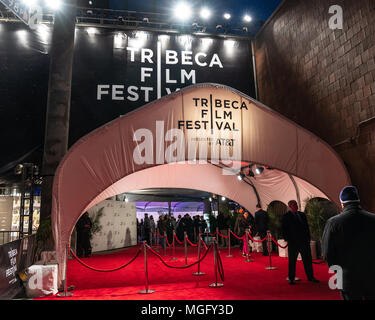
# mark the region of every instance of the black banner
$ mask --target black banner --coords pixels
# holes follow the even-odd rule
[[[123,31],[114,29],[77,27],[76,31],[73,70],[69,144],[71,145],[81,137],[98,127],[145,104],[191,84],[209,82],[225,84],[254,97],[254,83],[250,40],[243,38],[222,38],[205,35],[173,34],[139,31]],[[49,53],[52,30],[51,26],[42,25],[33,31],[20,24],[0,22],[0,97],[1,135],[9,138],[1,140],[1,150],[5,150],[5,157],[0,160],[0,167],[20,156],[39,144],[43,144],[48,85]]]
[[[35,238],[35,234],[34,236],[26,237],[21,240],[17,240],[0,246],[0,299],[10,299],[17,295],[22,290],[22,284],[18,274],[21,271],[29,267],[33,262],[33,253]]]

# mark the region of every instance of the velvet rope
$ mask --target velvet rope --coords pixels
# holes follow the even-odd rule
[[[267,238],[267,237],[266,235],[263,239],[259,240],[253,239],[250,232],[249,233],[249,237],[252,241],[257,242],[262,242],[266,240]]]
[[[213,234],[209,233],[209,235],[213,237],[214,236],[215,236],[217,232],[215,231]]]
[[[212,246],[212,245],[208,248],[202,257],[203,258],[201,258],[195,262],[189,265],[185,266],[172,266],[168,265],[158,253],[153,250],[150,246],[146,245],[146,246],[151,252],[152,253],[158,257],[165,266],[169,268],[180,269],[184,269],[189,268],[199,263],[204,260],[204,259],[207,255]]]
[[[119,267],[112,269],[100,269],[92,267],[83,262],[82,260],[78,258],[72,249],[70,249],[70,251],[75,259],[82,265],[91,270],[99,272],[112,272],[117,271],[128,266],[130,264],[136,259],[142,250],[142,248],[140,247],[134,258],[133,258],[127,263]]]
[[[227,236],[222,234],[219,232],[218,231],[218,235],[224,238],[229,238],[228,234]]]
[[[180,242],[176,234],[175,233],[175,238],[178,244],[180,244],[180,245],[184,243],[182,242]]]
[[[202,239],[200,240],[207,251],[208,248],[204,241]]]
[[[217,253],[216,259],[217,265],[217,267],[221,280],[224,281],[224,269],[223,267],[221,257],[218,249],[216,246],[217,250],[216,249]],[[217,244],[216,245],[217,247]]]
[[[167,235],[165,235],[165,239],[168,247],[172,247],[172,246],[168,241]]]
[[[282,246],[271,236],[272,241],[278,246],[283,249],[287,248],[288,247],[288,243],[286,246]]]
[[[231,235],[232,233],[237,239],[241,240],[245,238],[245,235],[241,237],[239,237],[234,233],[231,231]]]
[[[196,244],[192,243],[188,238],[187,236],[186,238],[187,242],[192,246],[196,247],[197,245],[198,247],[198,243]]]

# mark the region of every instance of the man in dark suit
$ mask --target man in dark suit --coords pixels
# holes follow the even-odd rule
[[[362,209],[360,205],[360,201],[357,190],[354,186],[348,186],[343,188],[340,194],[340,199],[343,209],[342,213],[331,218],[327,222],[323,233],[322,242],[322,252],[325,259],[329,266],[335,265],[341,267],[342,271],[342,288],[340,288],[343,300],[375,300],[375,252],[373,244],[374,240],[375,220],[375,215]]]
[[[257,232],[261,239],[263,239],[266,237],[268,228],[268,219],[269,219],[267,211],[263,210],[259,204],[257,204],[256,208],[258,209],[255,213],[255,228]],[[262,242],[263,254],[263,256],[267,256],[268,254],[267,242],[267,238],[266,240]]]
[[[310,233],[306,215],[302,212],[298,211],[298,204],[294,199],[288,202],[289,211],[282,217],[282,230],[284,238],[288,243],[289,277],[289,284],[295,284],[295,279],[296,263],[299,252],[302,258],[307,279],[312,282],[320,282],[314,278],[310,242]]]

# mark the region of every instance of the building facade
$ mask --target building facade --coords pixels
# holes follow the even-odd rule
[[[368,0],[355,1],[347,0],[313,0],[309,1],[285,0],[256,36],[255,43],[255,51],[259,100],[317,135],[330,144],[341,156],[351,176],[352,183],[358,187],[364,208],[375,212],[375,172],[373,168],[375,161],[375,18],[375,2]],[[340,16],[337,6],[342,7],[343,29],[332,29],[329,22],[337,23]]]

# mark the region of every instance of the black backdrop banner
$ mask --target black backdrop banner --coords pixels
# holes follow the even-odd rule
[[[255,93],[250,40],[245,38],[222,38],[205,35],[174,34],[140,31],[129,31],[101,28],[76,27],[72,88],[69,141],[70,146],[84,135],[104,124],[145,104],[191,84],[207,82],[219,83],[230,86],[253,97]],[[0,160],[0,167],[31,150],[34,146],[43,145],[48,86],[49,54],[52,26],[40,25],[34,32],[20,23],[12,23],[0,22],[0,96],[1,136],[8,139],[1,139],[0,150],[4,151],[5,157]]]

